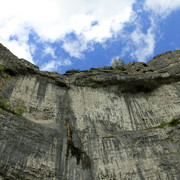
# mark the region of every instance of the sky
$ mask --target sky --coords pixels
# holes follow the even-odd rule
[[[153,58],[156,55],[167,51],[180,49],[180,0],[37,0],[0,0],[0,42],[18,57],[23,58],[36,65],[39,66],[40,70],[46,71],[57,72],[63,74],[70,69],[77,69],[84,70],[105,66],[110,66],[113,58],[118,57],[126,63],[133,61],[146,62]]]

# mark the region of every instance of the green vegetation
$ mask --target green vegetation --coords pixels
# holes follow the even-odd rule
[[[124,65],[125,64],[123,60],[117,57],[116,56],[113,60],[112,58],[112,63],[110,67],[106,66],[101,67],[97,68],[91,68],[88,70],[81,71],[82,72],[97,71],[109,71],[113,70],[111,71],[116,70],[125,71],[126,69]],[[71,70],[67,70],[65,74],[71,74],[78,73],[80,72],[80,69],[69,69]]]
[[[6,72],[4,71],[6,70],[5,66],[1,65],[0,66],[0,74],[3,78],[8,79],[10,78],[10,75]],[[0,85],[1,85],[1,84],[0,83]]]
[[[0,99],[0,108],[16,115],[21,116],[22,116],[22,115],[26,110],[26,108],[23,102],[18,102],[20,103],[16,106],[12,107],[12,105],[9,100],[10,99]]]
[[[99,71],[99,69],[97,68],[90,68],[90,71]]]
[[[176,118],[174,119],[169,122],[169,126],[175,126],[180,123],[180,118]]]
[[[14,114],[19,115],[17,116],[22,116],[22,114],[26,111],[26,107],[25,107],[23,102],[20,103],[20,104],[15,107],[14,108],[13,110]]]
[[[4,71],[5,73],[5,67],[2,65],[0,65],[0,73],[1,75]]]
[[[90,68],[90,71],[101,71],[112,70],[113,68],[105,66],[97,68]]]
[[[78,69],[69,69],[71,70],[67,70],[66,73],[66,74],[69,73],[79,73],[81,71]]]
[[[180,118],[175,118],[171,120],[171,121],[163,123],[157,126],[148,128],[149,129],[164,128],[162,127],[169,126],[175,126],[180,123]]]
[[[111,67],[116,70],[125,70],[124,65],[124,61],[121,59],[117,57],[116,56],[113,60],[112,58],[112,63]]]
[[[8,99],[0,99],[0,107],[5,110],[9,110],[10,108],[10,103]]]

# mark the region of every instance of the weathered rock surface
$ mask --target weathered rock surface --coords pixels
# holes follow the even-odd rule
[[[5,180],[9,179],[16,180],[84,180],[131,180],[161,179],[180,180],[180,125],[172,126],[166,126],[162,128],[148,129],[180,116],[180,51],[168,52],[157,56],[146,64],[134,62],[125,65],[125,71],[92,71],[66,75],[39,71],[38,67],[22,59],[19,59],[8,50],[4,46],[0,44],[0,64],[5,66],[6,70],[0,76],[0,100],[8,99],[9,106],[14,109],[21,102],[25,108],[21,117],[12,111],[8,111],[4,106],[0,111],[0,179]],[[5,76],[6,73],[11,76]]]

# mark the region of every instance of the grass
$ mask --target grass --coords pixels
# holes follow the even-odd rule
[[[148,128],[149,129],[164,128],[162,127],[169,126],[175,126],[180,123],[180,118],[175,118],[170,121],[168,122],[165,122],[157,126]]]
[[[4,71],[5,73],[5,67],[2,65],[0,65],[0,73],[1,75]]]

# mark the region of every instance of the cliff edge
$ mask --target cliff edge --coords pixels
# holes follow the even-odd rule
[[[134,180],[159,179],[180,179],[180,85],[180,50],[170,51],[156,56],[147,63],[137,62],[131,62],[125,65],[123,70],[119,71],[102,69],[103,70],[90,70],[72,74],[61,74],[50,72],[40,71],[38,67],[23,59],[19,59],[0,43],[0,180],[90,180],[123,180],[130,179]]]

